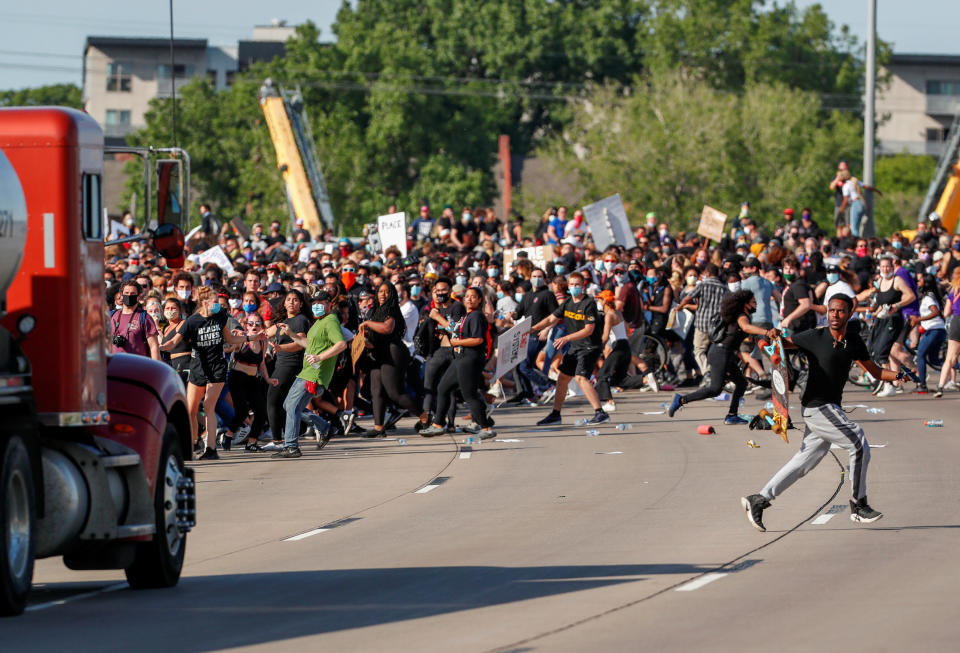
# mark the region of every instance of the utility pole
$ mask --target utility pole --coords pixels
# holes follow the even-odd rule
[[[874,186],[874,157],[875,111],[876,64],[876,0],[867,0],[868,10],[868,20],[866,50],[864,131],[863,178],[864,185],[868,187],[864,191],[864,198],[869,218],[866,222],[866,229],[861,229],[863,237],[874,236],[876,230],[873,207],[873,191],[868,189]]]

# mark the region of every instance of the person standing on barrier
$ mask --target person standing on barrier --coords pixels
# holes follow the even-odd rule
[[[761,532],[766,530],[762,520],[763,510],[770,507],[772,501],[802,477],[812,471],[835,444],[848,452],[852,496],[850,503],[852,522],[873,523],[883,515],[867,503],[866,475],[870,457],[870,448],[862,428],[850,419],[842,408],[842,393],[849,376],[850,365],[854,362],[871,375],[886,382],[907,377],[905,371],[896,372],[882,368],[873,361],[859,332],[859,321],[848,325],[855,301],[849,296],[839,294],[832,297],[828,305],[828,327],[807,330],[783,339],[787,346],[806,352],[809,363],[809,378],[801,397],[802,413],[805,424],[805,431],[799,450],[770,480],[759,493],[741,497],[741,504],[751,524]]]
[[[496,437],[493,425],[486,412],[486,405],[481,395],[480,387],[483,381],[482,373],[493,347],[489,325],[482,311],[483,295],[479,288],[471,287],[466,290],[464,297],[465,315],[450,338],[454,350],[455,360],[445,373],[439,385],[438,409],[433,424],[420,431],[421,435],[427,437],[444,433],[446,429],[445,416],[455,402],[455,396],[458,389],[470,409],[473,423],[463,428],[466,432],[477,433],[482,441]]]

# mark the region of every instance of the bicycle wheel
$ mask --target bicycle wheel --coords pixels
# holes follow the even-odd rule
[[[649,371],[656,373],[665,367],[667,360],[667,349],[663,341],[656,337],[651,335],[643,335],[633,343],[634,355],[644,361],[647,366]]]

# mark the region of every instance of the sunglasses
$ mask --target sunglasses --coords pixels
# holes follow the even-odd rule
[[[263,323],[255,321],[248,321],[247,323],[246,321],[246,326],[251,327],[262,327]]]

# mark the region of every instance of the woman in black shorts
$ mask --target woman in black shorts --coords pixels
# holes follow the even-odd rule
[[[227,326],[228,314],[223,311],[214,290],[207,285],[197,289],[197,312],[187,318],[180,330],[162,345],[162,350],[171,351],[183,342],[188,343],[192,351],[187,386],[187,401],[190,418],[192,441],[196,441],[198,429],[197,418],[202,400],[205,416],[204,453],[200,456],[200,460],[215,460],[219,458],[216,449],[217,416],[214,410],[227,376],[227,366],[224,354],[224,343],[240,344],[251,340],[250,336],[234,335]]]
[[[482,373],[492,349],[488,323],[482,311],[483,297],[479,289],[470,286],[465,292],[464,303],[467,313],[455,329],[449,340],[454,349],[454,360],[443,375],[438,387],[438,405],[433,424],[420,432],[422,436],[427,437],[444,433],[446,416],[458,390],[470,409],[474,424],[464,428],[470,432],[477,433],[482,440],[496,437],[492,422],[486,414],[486,405],[480,393],[480,385],[483,381]]]
[[[267,420],[265,383],[274,386],[278,385],[278,380],[269,376],[264,359],[265,344],[258,339],[264,330],[264,320],[258,312],[245,313],[243,326],[246,334],[252,340],[239,346],[233,354],[233,367],[229,376],[228,385],[234,408],[234,419],[229,423],[227,433],[223,436],[224,449],[229,450],[231,441],[235,434],[243,425],[250,410],[254,415],[244,450],[258,452],[262,449],[258,443],[258,438]]]
[[[184,308],[180,301],[175,298],[168,298],[163,303],[162,311],[167,323],[161,333],[161,346],[165,343],[182,329],[185,323]],[[189,344],[182,341],[179,345],[165,352],[167,362],[176,370],[185,384],[188,380],[189,366],[191,358],[191,349]]]

